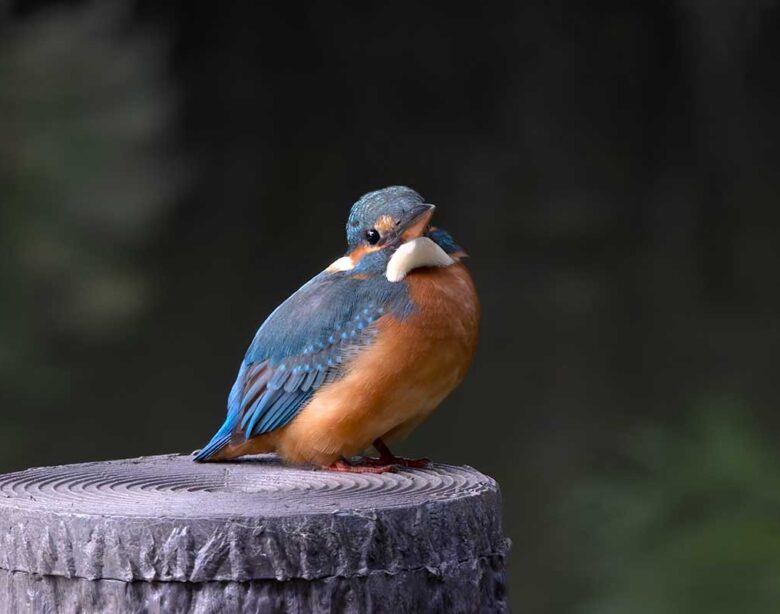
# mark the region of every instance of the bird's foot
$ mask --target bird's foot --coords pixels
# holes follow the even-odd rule
[[[395,471],[398,466],[394,464],[363,464],[362,460],[357,462],[352,462],[342,459],[329,465],[321,467],[325,470],[340,472],[381,474]],[[373,460],[380,460],[378,459],[370,459]]]
[[[431,463],[428,458],[409,459],[395,456],[381,438],[377,438],[372,444],[380,454],[379,458],[372,458],[364,457],[363,461],[369,464],[377,464],[381,465],[385,464],[394,465],[399,467],[425,469],[429,467]]]

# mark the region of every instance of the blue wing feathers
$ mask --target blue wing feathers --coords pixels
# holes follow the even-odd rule
[[[313,391],[299,391],[296,393],[287,395],[276,404],[273,411],[268,413],[259,423],[257,429],[258,432],[270,432],[286,424],[297,412],[313,394]]]
[[[278,307],[260,327],[246,354],[228,399],[228,413],[226,421],[210,443],[196,456],[196,460],[204,460],[228,444],[240,433],[245,439],[280,428],[291,421],[321,386],[337,380],[342,374],[344,364],[353,354],[372,342],[375,336],[377,320],[389,312],[403,319],[413,310],[405,283],[391,283],[383,277],[358,280],[345,273],[322,273],[311,280]]]
[[[291,375],[285,384],[284,389],[287,392],[292,392],[296,390],[300,387],[307,375],[303,370],[299,370]]]
[[[248,363],[268,359],[274,367],[286,359],[320,353],[337,343],[340,336],[347,339],[358,323],[365,329],[388,309],[403,308],[408,300],[405,284],[392,283],[383,278],[364,280],[355,279],[345,273],[322,273],[311,280],[278,307],[260,328],[247,353]]]

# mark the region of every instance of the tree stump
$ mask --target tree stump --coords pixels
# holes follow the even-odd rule
[[[508,548],[501,526],[499,490],[495,481],[471,468],[436,464],[425,470],[406,470],[378,475],[324,472],[283,466],[272,456],[254,457],[231,463],[195,464],[189,456],[167,455],[113,461],[37,468],[0,476],[0,597],[4,612],[64,613],[73,612],[189,612],[200,613],[263,612],[507,612],[504,563]]]

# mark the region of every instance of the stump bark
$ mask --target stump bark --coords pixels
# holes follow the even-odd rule
[[[493,480],[471,468],[436,464],[425,470],[404,470],[380,475],[336,473],[286,467],[272,457],[255,457],[232,463],[195,464],[189,456],[169,455],[104,462],[37,468],[0,476],[0,596],[4,612],[189,612],[200,613],[263,612],[507,612],[504,565],[508,547],[501,525],[499,489]]]

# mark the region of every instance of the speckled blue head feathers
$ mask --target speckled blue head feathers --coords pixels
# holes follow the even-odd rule
[[[423,198],[416,191],[404,186],[392,186],[365,194],[353,205],[346,226],[348,245],[353,249],[363,244],[373,245],[380,241],[389,239],[395,229],[402,230],[405,225],[410,223],[424,213],[432,211],[434,207],[425,203]]]

